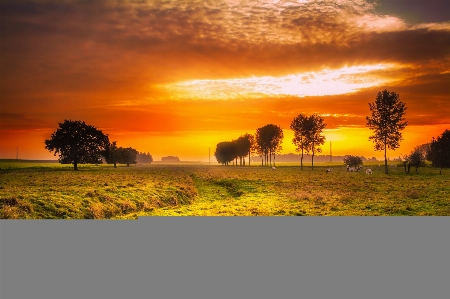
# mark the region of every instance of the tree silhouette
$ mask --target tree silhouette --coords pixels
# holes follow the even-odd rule
[[[308,148],[307,129],[308,118],[305,114],[300,114],[292,120],[290,127],[294,132],[294,137],[292,141],[295,146],[296,144],[296,151],[300,153],[301,151],[301,169],[303,169],[303,163],[304,151]]]
[[[250,146],[249,145],[248,152],[248,164],[250,167],[251,154],[256,152],[255,145],[255,139],[254,135],[246,133],[246,134],[242,136],[247,139]]]
[[[249,134],[246,134],[241,136],[236,140],[237,152],[237,156],[239,157],[240,161],[240,165],[245,165],[245,158],[248,154],[249,156],[249,166],[250,164],[250,155],[252,150],[253,142],[253,136]]]
[[[431,161],[433,166],[442,168],[446,167],[450,167],[450,130],[446,129],[441,135],[436,138],[438,139],[433,138],[430,147],[429,151],[427,154],[427,159]]]
[[[64,122],[59,124],[59,128],[51,135],[50,139],[45,140],[45,148],[49,150],[50,152],[55,151],[54,155],[59,155],[59,162],[65,164],[74,164],[74,170],[78,170],[78,164],[89,163],[102,163],[101,156],[109,145],[109,137],[93,126],[85,124],[85,122],[81,121],[64,120]]]
[[[306,141],[305,142],[306,146],[305,149],[308,154],[311,153],[312,159],[312,169],[314,169],[314,157],[316,153],[322,153],[322,149],[319,147],[325,143],[325,137],[323,134],[323,129],[327,126],[324,122],[324,118],[316,114],[312,114],[314,115],[309,116],[306,121],[304,125],[304,129]]]
[[[410,173],[410,169],[411,167],[415,167],[417,173],[419,167],[425,166],[425,157],[421,151],[417,148],[416,148],[408,155],[404,157],[404,164],[406,173]],[[406,167],[407,167],[407,171],[406,171]]]
[[[150,153],[148,153],[142,152],[138,153],[138,154],[136,159],[137,163],[149,163],[153,162],[153,159]]]
[[[118,167],[116,165],[117,163],[121,163],[122,158],[120,152],[118,147],[117,149],[116,141],[114,141],[108,146],[107,147],[102,155],[104,156],[107,164],[114,164],[114,168]]]
[[[278,126],[273,124],[268,124],[268,125],[258,128],[255,137],[255,142],[257,151],[259,155],[264,156],[266,166],[269,162],[272,166],[272,155],[274,155],[282,150],[281,143],[284,136],[282,129]]]
[[[365,125],[375,133],[368,138],[376,144],[374,146],[375,150],[384,150],[385,164],[385,173],[388,174],[387,159],[387,148],[394,150],[399,147],[402,136],[401,131],[407,126],[407,122],[403,117],[407,108],[403,102],[401,102],[398,94],[394,92],[390,92],[386,90],[378,92],[375,102],[369,104],[371,115],[366,117],[367,123]]]
[[[216,145],[216,149],[214,155],[219,163],[223,164],[224,165],[228,165],[228,163],[232,161],[237,157],[236,152],[236,147],[234,143],[235,142],[221,142]]]
[[[119,151],[121,155],[122,163],[126,164],[128,168],[130,165],[131,164],[135,164],[137,163],[136,160],[138,153],[138,151],[137,150],[130,147],[126,148],[119,148]]]

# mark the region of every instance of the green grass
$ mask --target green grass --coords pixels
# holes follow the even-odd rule
[[[363,171],[349,174],[342,165],[321,163],[313,170],[309,167],[290,166],[279,164],[276,170],[267,167],[255,166],[247,167],[185,164],[167,165],[139,165],[114,168],[109,165],[81,165],[79,171],[73,171],[70,165],[50,163],[0,161],[0,218],[39,219],[75,219],[136,218],[140,216],[182,215],[189,216],[213,215],[218,216],[259,216],[356,215],[450,215],[450,170],[445,170],[439,176],[439,170],[429,167],[419,168],[419,173],[405,174],[403,168],[391,168],[386,176],[383,167],[372,167],[374,173],[370,177]],[[327,167],[334,169],[331,173],[324,173]]]

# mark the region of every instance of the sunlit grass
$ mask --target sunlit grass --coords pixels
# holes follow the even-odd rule
[[[384,174],[384,168],[376,166],[381,162],[372,163],[373,175],[366,175],[364,171],[353,173],[347,172],[341,163],[319,163],[313,171],[307,165],[302,172],[297,165],[279,164],[276,169],[254,165],[250,167],[193,165],[140,165],[114,168],[109,165],[83,165],[79,171],[74,171],[68,165],[62,166],[58,164],[47,165],[29,164],[9,168],[2,162],[0,166],[0,218],[40,219],[45,218],[79,219],[134,218],[141,216],[173,215],[194,216],[278,216],[323,215],[450,215],[450,171],[446,170],[439,176],[439,170],[429,167],[419,169],[419,173],[405,174],[403,168],[390,168],[388,175]],[[333,168],[331,173],[324,173],[327,167]]]

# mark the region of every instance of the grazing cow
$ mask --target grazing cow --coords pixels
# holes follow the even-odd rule
[[[273,165],[272,168],[274,171],[276,169]]]
[[[326,171],[326,173],[328,173],[332,171],[331,167],[330,169],[329,167]]]
[[[369,167],[367,170],[366,168],[366,173],[367,175],[371,175],[372,173],[372,171]]]
[[[352,172],[356,172],[358,170],[354,167],[350,167],[349,166],[348,171]]]

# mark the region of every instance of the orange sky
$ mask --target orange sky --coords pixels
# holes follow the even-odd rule
[[[284,128],[284,153],[294,152],[289,122],[299,113],[317,113],[323,115],[327,124],[324,154],[328,154],[329,140],[333,143],[333,155],[355,154],[381,158],[383,153],[374,151],[364,124],[369,111],[368,103],[374,101],[378,91],[385,89],[397,92],[408,107],[406,118],[410,124],[404,131],[404,140],[397,151],[388,153],[389,158],[408,154],[414,146],[427,142],[450,127],[450,7],[448,1],[369,1],[361,0],[307,1],[93,1],[71,1],[22,0],[0,2],[0,158],[15,158],[18,146],[20,159],[51,159],[54,155],[44,149],[44,142],[64,119],[82,120],[101,129],[121,146],[131,146],[139,151],[150,152],[156,161],[167,155],[177,155],[183,160],[207,160],[209,146],[213,154],[217,142],[234,139],[245,133],[254,133],[258,127],[272,123]]]

